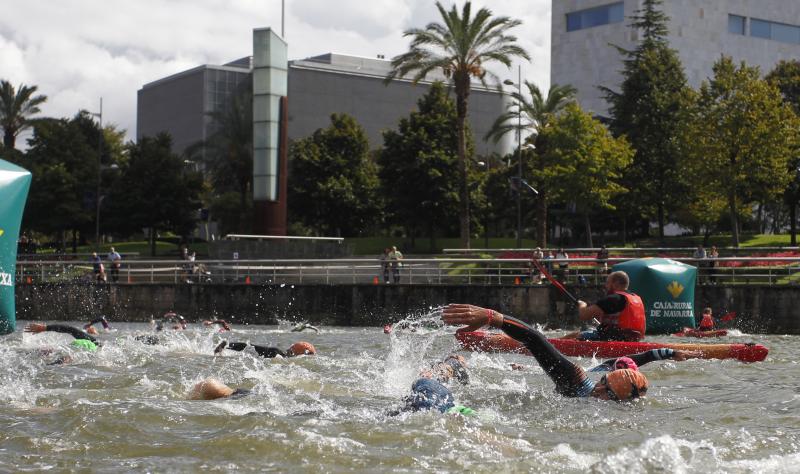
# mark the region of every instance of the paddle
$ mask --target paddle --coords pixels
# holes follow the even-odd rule
[[[557,288],[574,303],[577,305],[578,299],[573,295],[565,288],[563,284],[556,279],[544,268],[539,261],[535,259],[531,259],[534,264],[540,272],[543,275]]]

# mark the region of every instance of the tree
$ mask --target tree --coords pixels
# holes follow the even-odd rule
[[[155,255],[155,244],[158,231],[169,230],[183,236],[188,235],[195,223],[197,212],[201,205],[199,197],[203,188],[202,177],[196,172],[187,168],[181,157],[171,151],[171,137],[164,132],[154,137],[142,137],[138,142],[129,144],[128,149],[129,160],[122,169],[122,175],[119,186],[111,191],[112,210],[109,219],[116,220],[117,226],[125,226],[130,233],[147,227],[150,232],[151,255]]]
[[[458,175],[451,171],[457,166],[458,134],[455,106],[442,83],[438,82],[432,85],[428,93],[417,101],[418,110],[400,120],[397,131],[389,130],[384,132],[384,148],[378,153],[379,176],[386,210],[392,221],[405,227],[413,242],[417,230],[426,231],[431,240],[431,249],[435,245],[434,241],[437,231],[457,229],[459,223],[452,221],[458,212]],[[468,149],[472,150],[472,144],[468,142]]]
[[[11,149],[15,148],[15,142],[18,134],[32,125],[31,116],[40,112],[39,106],[48,99],[43,95],[34,95],[37,90],[37,86],[30,86],[20,85],[16,91],[12,84],[3,79],[0,83],[0,127],[4,131],[3,142],[5,147]]]
[[[574,202],[578,211],[583,215],[586,229],[587,245],[593,247],[590,217],[592,209],[613,209],[612,198],[627,191],[619,182],[623,171],[631,162],[634,153],[624,137],[614,138],[603,124],[584,111],[576,104],[567,104],[562,114],[555,117],[548,126],[539,134],[546,144],[546,151],[543,157],[547,165],[543,167],[541,179],[552,189],[558,192],[558,197],[565,201]]]
[[[632,166],[626,173],[626,184],[631,191],[631,200],[638,203],[643,215],[658,220],[659,236],[663,241],[666,215],[679,206],[684,188],[681,183],[681,174],[676,165],[679,154],[679,137],[685,112],[691,104],[692,96],[681,64],[676,51],[670,49],[666,38],[669,18],[660,10],[662,0],[644,0],[642,6],[632,18],[631,28],[638,31],[642,38],[637,47],[631,51],[616,47],[625,59],[619,93],[601,86],[610,105],[611,122],[609,127],[616,136],[625,136],[636,151]]]
[[[296,141],[290,148],[290,164],[288,198],[290,217],[323,235],[354,236],[373,230],[381,218],[381,206],[378,200],[378,178],[375,163],[370,159],[367,138],[363,129],[352,117],[345,114],[331,114],[331,126],[325,129],[319,129],[310,137]]]
[[[552,84],[545,98],[538,86],[525,80],[525,85],[531,98],[529,101],[517,91],[512,94],[514,101],[507,106],[508,110],[497,119],[486,136],[497,142],[506,134],[513,131],[520,133],[527,131],[531,133],[526,142],[535,144],[534,160],[536,169],[543,173],[544,160],[542,158],[546,153],[546,144],[544,140],[539,138],[540,134],[558,114],[570,103],[574,102],[577,90],[569,85]],[[543,248],[547,246],[547,208],[549,199],[548,190],[544,182],[534,181],[539,192],[536,200],[537,242]]]
[[[430,23],[424,29],[414,28],[405,31],[403,36],[412,37],[409,51],[393,58],[391,71],[386,78],[387,83],[396,78],[414,72],[413,78],[414,84],[424,79],[429,72],[440,69],[452,81],[456,97],[459,179],[459,215],[462,246],[466,248],[470,247],[470,217],[467,144],[467,123],[468,105],[472,78],[476,78],[487,87],[487,76],[500,86],[497,76],[485,68],[488,63],[498,62],[509,68],[514,57],[530,59],[528,53],[516,43],[516,37],[508,34],[509,30],[521,24],[521,21],[503,17],[493,17],[490,10],[481,7],[473,17],[471,2],[467,1],[459,14],[455,4],[448,12],[437,0],[436,5],[444,23]]]
[[[780,61],[766,77],[768,82],[779,89],[785,102],[789,103],[793,108],[795,114],[800,115],[800,61],[796,60]],[[797,208],[800,203],[800,153],[795,153],[794,158],[790,160],[789,173],[793,177],[784,194],[784,202],[789,210],[791,245],[797,245]]]
[[[713,67],[714,76],[701,86],[697,105],[686,130],[687,156],[683,164],[688,175],[695,178],[696,182],[725,197],[730,216],[734,247],[739,245],[739,211],[754,202],[762,202],[780,196],[793,176],[786,172],[790,158],[796,156],[799,121],[789,105],[784,103],[779,91],[760,78],[759,70],[742,64],[738,68],[729,57],[722,57]]]

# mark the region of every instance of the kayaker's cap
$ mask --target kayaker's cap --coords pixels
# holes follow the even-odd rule
[[[615,370],[622,369],[630,369],[638,372],[638,367],[635,361],[629,357],[625,356],[620,357],[615,361],[613,369]]]
[[[311,343],[303,341],[293,343],[290,347],[287,352],[294,356],[303,355],[315,355],[317,351]]]
[[[638,398],[646,394],[648,387],[648,383],[647,379],[641,372],[630,369],[622,369],[620,370],[615,370],[602,378],[601,383],[605,382],[608,394],[610,399],[620,401]]]

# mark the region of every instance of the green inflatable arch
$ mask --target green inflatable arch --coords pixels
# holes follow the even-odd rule
[[[8,334],[14,332],[16,326],[14,281],[17,252],[17,245],[22,217],[31,181],[31,174],[27,170],[0,159],[0,334]]]
[[[642,258],[613,265],[612,271],[625,271],[630,278],[630,290],[642,298],[646,312],[646,334],[665,334],[680,331],[684,327],[695,327],[694,304],[694,296],[697,268],[674,260],[662,258]]]

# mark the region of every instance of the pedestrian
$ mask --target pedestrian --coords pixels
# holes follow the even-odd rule
[[[708,271],[709,273],[708,278],[711,284],[717,284],[717,278],[715,272],[717,265],[716,259],[720,257],[716,246],[713,245],[707,254],[707,258],[709,259],[708,266]]]
[[[703,246],[699,245],[693,253],[692,258],[694,259],[698,269],[698,282],[701,283],[703,282],[704,267],[706,266],[706,262],[707,254]]]
[[[114,283],[118,282],[119,276],[119,272],[121,265],[121,255],[116,251],[114,247],[111,247],[109,253],[107,257],[110,262],[110,270],[111,278]]]
[[[383,252],[381,259],[381,265],[384,283],[389,285],[389,273],[390,267],[389,256],[391,252],[390,248],[386,247]]]
[[[557,278],[561,281],[565,283],[567,282],[569,270],[569,265],[568,261],[569,255],[563,248],[559,248],[555,258],[562,261],[558,261],[558,270]]]
[[[544,254],[541,248],[537,247],[532,254],[531,271],[531,284],[541,284],[542,280],[542,275],[537,266],[534,262],[541,262],[544,258]]]
[[[92,263],[95,281],[100,282],[105,282],[106,278],[104,266],[101,259],[95,251],[90,258],[90,262]]]
[[[602,271],[604,273],[608,273],[608,262],[609,254],[608,250],[605,245],[601,245],[601,247],[598,252],[596,256],[596,260],[598,267],[598,272]]]
[[[402,266],[401,260],[403,260],[403,254],[398,250],[396,246],[392,246],[391,251],[388,256],[391,266],[393,283],[398,284],[400,281],[400,269]]]

